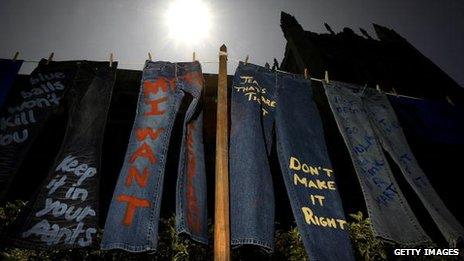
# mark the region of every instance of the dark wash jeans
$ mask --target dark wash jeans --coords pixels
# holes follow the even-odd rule
[[[330,160],[326,148],[320,116],[312,97],[311,82],[298,76],[276,72],[256,65],[240,63],[234,78],[231,99],[230,172],[231,245],[253,244],[272,251],[274,247],[274,195],[268,155],[271,142],[276,142],[277,153],[283,178],[294,216],[303,240],[307,252],[311,260],[350,260],[354,259],[340,198],[336,186]],[[272,140],[274,130],[276,141]]]
[[[116,63],[110,68],[107,62],[83,62],[76,62],[78,69],[73,85],[68,91],[63,103],[68,119],[64,139],[54,163],[37,195],[30,201],[27,209],[12,227],[7,239],[12,243],[19,246],[59,249],[77,248],[89,246],[95,243],[96,238],[98,215],[98,199],[100,168],[100,161],[104,130],[116,74]]]
[[[419,245],[429,243],[430,239],[422,229],[399,188],[393,176],[385,156],[382,151],[382,147],[388,152],[399,167],[405,178],[418,196],[444,236],[451,246],[455,246],[458,240],[463,238],[464,229],[444,204],[429,182],[413,155],[394,112],[385,94],[381,94],[375,90],[354,85],[337,82],[325,84],[326,93],[340,131],[349,149],[363,192],[375,234],[387,240],[396,242],[405,245]]]
[[[0,121],[0,202],[3,201],[9,187],[18,170],[39,133],[43,130],[47,121],[59,111],[61,101],[66,91],[73,86],[75,75],[77,71],[77,66],[76,62],[52,62],[47,66],[46,60],[42,60],[34,71],[30,74],[30,88],[20,91],[12,90],[6,105],[1,112]]]
[[[23,62],[22,60],[14,60],[0,59],[0,109],[1,109],[14,82]]]
[[[390,96],[388,98],[403,127],[408,129],[418,138],[429,143],[456,145],[464,145],[464,107],[459,105],[452,105],[445,102],[419,99],[414,99],[403,97]]]
[[[136,115],[126,154],[107,217],[101,249],[121,249],[133,252],[141,252],[156,249],[158,238],[158,226],[160,214],[161,197],[163,192],[163,185],[165,173],[174,173],[166,171],[166,162],[169,146],[172,139],[173,126],[182,104],[186,101],[191,101],[183,117],[181,146],[179,158],[176,195],[176,225],[178,233],[183,233],[200,242],[207,243],[206,183],[202,134],[202,117],[200,102],[203,86],[203,76],[199,62],[186,63],[152,62],[147,61],[144,67]]]

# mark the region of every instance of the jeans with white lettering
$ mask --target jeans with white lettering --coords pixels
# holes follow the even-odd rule
[[[23,62],[22,60],[18,60],[0,59],[0,110],[3,106],[6,100],[10,90],[15,80]]]
[[[65,92],[72,87],[77,69],[77,62],[51,62],[47,65],[47,60],[42,60],[34,71],[30,74],[30,86],[24,90],[11,90],[7,106],[2,109],[0,120],[0,202],[4,200],[9,187],[37,136],[39,136],[46,123],[52,116],[57,114],[61,100]]]
[[[331,81],[329,84],[324,84],[329,103],[340,131],[350,152],[353,164],[359,179],[375,235],[389,241],[411,246],[428,244],[431,240],[422,229],[393,176],[392,172],[382,149],[382,144],[403,171],[407,172],[405,177],[415,190],[419,188],[411,178],[418,176],[425,177],[413,157],[390,105],[384,94],[381,94],[375,90],[354,85]]]
[[[156,249],[158,238],[158,226],[160,214],[161,197],[163,193],[164,174],[176,172],[166,172],[166,161],[174,124],[182,103],[186,101],[191,101],[183,120],[183,134],[178,169],[176,196],[176,225],[178,232],[190,235],[192,239],[207,243],[206,196],[206,184],[203,154],[202,127],[202,116],[199,105],[203,84],[201,68],[198,62],[186,63],[152,62],[147,61],[143,73],[136,115],[125,158],[111,203],[106,221],[101,249],[121,249],[132,252],[142,252]]]
[[[256,65],[241,63],[237,70],[232,88],[231,105],[230,167],[231,227],[232,245],[251,244],[260,246],[272,251],[274,244],[274,194],[268,156],[269,143],[275,142],[281,171],[292,210],[310,260],[354,260],[352,249],[340,197],[335,184],[335,179],[325,143],[321,120],[315,102],[313,101],[310,81],[304,79],[300,76],[275,72]],[[272,140],[272,131],[275,131],[275,141]]]
[[[68,119],[64,138],[54,163],[43,185],[40,189],[38,195],[29,201],[30,206],[17,223],[9,238],[15,245],[42,248],[65,249],[87,247],[95,244],[98,220],[98,199],[100,168],[100,161],[104,131],[116,74],[116,66],[109,67],[107,62],[78,62],[79,67],[74,85],[64,99]]]

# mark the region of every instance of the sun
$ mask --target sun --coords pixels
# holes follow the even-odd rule
[[[165,14],[165,25],[167,26],[169,33],[169,37],[176,42],[187,44],[197,44],[209,37],[212,21],[211,23],[212,17],[209,6],[203,0],[174,0],[169,5]]]

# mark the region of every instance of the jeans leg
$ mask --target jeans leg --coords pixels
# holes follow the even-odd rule
[[[259,67],[249,64],[245,66],[242,62],[236,71],[231,92],[231,122],[229,156],[230,184],[231,245],[236,246],[247,244],[258,245],[269,251],[274,250],[274,210],[275,206],[272,180],[267,153],[265,134],[268,130],[264,130],[263,117],[269,118],[264,121],[272,121],[274,116],[270,113],[272,109],[261,104],[261,97],[270,97],[267,95],[275,89],[275,78],[272,74],[261,72]]]
[[[184,68],[187,69],[178,79],[188,86],[192,92],[188,94],[192,97],[183,121],[182,139],[179,160],[176,196],[176,225],[178,233],[185,233],[195,240],[202,243],[208,244],[207,207],[207,196],[206,179],[204,155],[203,132],[203,109],[201,104],[203,85],[203,77],[199,63],[193,63],[190,65],[185,63]]]
[[[278,156],[283,177],[295,219],[308,255],[311,260],[354,260],[350,239],[340,197],[335,184],[335,178],[324,140],[324,136],[320,116],[312,97],[310,81],[281,75],[278,79],[278,88],[276,118],[276,139]]]
[[[400,190],[393,176],[377,136],[374,132],[372,125],[364,107],[359,91],[362,87],[335,82],[325,85],[326,93],[337,124],[348,148],[364,195],[369,215],[372,221],[373,230],[376,235],[386,240],[396,242],[403,245],[418,245],[430,243],[431,241],[418,222],[404,196]]]
[[[451,212],[450,212],[434,189],[413,155],[392,107],[385,95],[376,93],[368,93],[364,98],[366,106],[376,132],[385,150],[388,151],[401,170],[407,181],[412,187],[417,194],[451,247],[455,247],[458,241],[464,239],[464,229]]]
[[[19,229],[15,231],[13,241],[17,244],[35,247],[59,249],[65,249],[85,247],[94,244],[97,230],[98,214],[98,194],[101,148],[108,110],[110,104],[116,69],[108,67],[107,63],[81,62],[73,87],[66,97],[68,101],[68,118],[65,136],[52,168],[38,194],[30,203],[29,211],[24,212],[25,218],[18,224]]]

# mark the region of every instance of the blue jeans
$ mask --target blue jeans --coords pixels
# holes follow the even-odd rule
[[[410,133],[419,139],[426,141],[433,144],[464,145],[464,107],[459,105],[451,105],[445,102],[418,99],[414,99],[403,97],[390,96],[389,100],[404,129],[409,129]]]
[[[0,109],[2,108],[4,103],[18,73],[20,69],[23,62],[22,60],[14,60],[0,59]]]
[[[230,176],[231,244],[236,245],[250,244],[260,246],[271,252],[274,247],[274,196],[272,178],[269,165],[269,149],[274,141],[282,175],[295,219],[302,237],[307,252],[311,260],[354,260],[341,201],[336,186],[333,172],[326,148],[320,116],[312,97],[311,82],[295,75],[277,73],[259,66],[240,63],[234,78],[231,99]],[[275,142],[272,138],[275,131]]]
[[[73,63],[77,65],[77,74],[73,79],[73,83],[63,101],[62,106],[67,113],[67,124],[64,138],[54,162],[44,182],[35,196],[28,202],[28,206],[21,212],[21,216],[15,221],[8,234],[8,242],[20,246],[36,247],[54,249],[63,249],[87,247],[95,244],[97,230],[100,165],[100,161],[104,131],[116,74],[116,66],[110,68],[107,62],[53,62],[46,66],[59,71],[59,63]]]
[[[338,82],[332,82],[325,85],[328,99],[341,133],[349,149],[364,195],[375,234],[387,240],[399,243],[403,245],[419,245],[429,243],[430,239],[419,224],[397,184],[382,150],[382,146],[389,154],[400,168],[405,178],[419,197],[437,225],[452,247],[457,244],[458,239],[463,237],[464,230],[444,204],[433,188],[412,154],[395,114],[386,96],[372,89]]]
[[[176,195],[176,226],[179,233],[185,233],[200,242],[207,243],[206,185],[202,135],[202,116],[200,104],[203,85],[201,68],[198,62],[186,63],[152,62],[147,61],[143,71],[142,82],[135,121],[130,138],[124,162],[116,187],[107,217],[101,249],[121,249],[133,252],[140,252],[156,249],[161,200],[168,148],[172,139],[171,135],[176,117],[183,102],[189,102],[187,111],[183,117],[182,141],[179,158]]]

